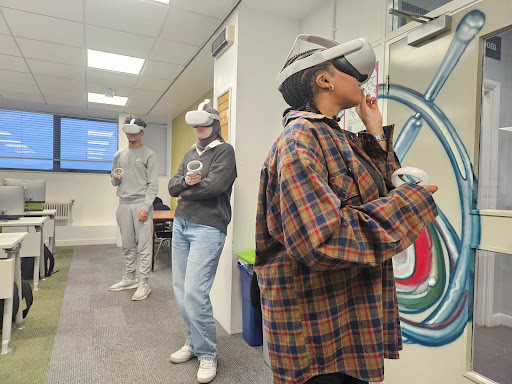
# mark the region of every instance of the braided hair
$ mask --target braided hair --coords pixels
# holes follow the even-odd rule
[[[331,64],[330,60],[303,70],[290,76],[289,78],[284,81],[280,89],[281,92],[286,102],[295,110],[307,111],[321,114],[314,100],[313,86],[315,77],[322,71],[327,71]],[[303,59],[323,49],[313,49],[298,54],[292,57],[285,63],[284,68],[298,60]]]

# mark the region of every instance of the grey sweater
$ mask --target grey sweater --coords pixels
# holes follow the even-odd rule
[[[223,143],[211,148],[207,147],[200,155],[194,147],[186,153],[179,167],[177,172],[169,182],[168,188],[171,196],[176,197],[181,196],[183,200],[179,201],[174,215],[198,224],[214,227],[225,233],[228,225],[231,220],[231,211],[230,198],[234,181],[237,176],[236,172],[235,155],[233,147],[227,143]],[[200,160],[203,165],[201,182],[189,187],[184,185],[184,177],[187,171],[187,164],[193,160]]]
[[[143,202],[147,212],[151,208],[158,191],[158,173],[157,156],[152,150],[144,146],[133,149],[127,147],[115,153],[112,169],[121,168],[125,171],[122,176],[122,180],[119,184],[112,178],[112,184],[117,187],[117,195],[120,199],[120,203],[138,203]]]

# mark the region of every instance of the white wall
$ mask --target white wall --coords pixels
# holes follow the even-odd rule
[[[115,188],[111,184],[109,175],[105,174],[72,173],[52,172],[21,171],[7,171],[1,170],[0,177],[4,176],[14,178],[39,179],[47,179],[47,201],[53,200],[58,201],[76,200],[72,209],[72,221],[56,227],[56,245],[114,244],[118,242],[119,237],[115,214],[118,204]],[[170,199],[167,190],[168,177],[159,177],[159,195],[168,206]],[[119,149],[128,145],[125,134],[119,129]],[[120,115],[120,121],[124,119],[125,115]]]
[[[230,333],[240,332],[238,324],[241,323],[241,312],[231,310],[233,301],[237,302],[237,291],[235,285],[237,281],[235,272],[236,264],[235,257],[233,254],[233,222],[228,227],[228,231],[223,251],[220,258],[215,280],[210,294],[215,318]],[[222,29],[227,25],[235,25],[235,41],[222,55],[217,57],[214,61],[214,84],[213,88],[214,100],[213,102],[215,107],[217,106],[217,98],[229,89],[231,89],[230,101],[229,132],[229,142],[236,148],[236,138],[234,132],[236,131],[237,79],[238,37],[238,12],[236,9],[223,25]],[[236,193],[234,189],[231,201],[232,207]]]
[[[217,273],[211,296],[215,317],[229,333],[242,332],[242,318],[240,284],[240,273],[237,267],[237,253],[254,248],[255,222],[259,175],[265,156],[282,128],[281,124],[282,114],[286,106],[277,88],[275,79],[299,30],[298,21],[249,8],[241,4],[226,23],[236,26],[236,41],[230,48],[215,60],[214,77],[214,99],[231,88],[230,142],[235,147],[238,176],[234,186],[232,201],[233,213],[232,223],[228,229],[228,235]]]

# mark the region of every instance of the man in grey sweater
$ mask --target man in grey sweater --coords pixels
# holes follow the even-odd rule
[[[115,153],[112,169],[112,183],[117,189],[117,195],[119,199],[119,205],[116,215],[122,238],[122,245],[126,266],[126,271],[121,281],[109,287],[110,292],[138,288],[131,299],[136,301],[145,299],[151,292],[148,281],[152,258],[152,221],[153,211],[152,204],[158,192],[158,170],[156,154],[141,143],[146,123],[140,118],[135,119],[130,116],[124,121],[123,130],[128,137],[129,146]],[[137,279],[136,272],[137,253],[139,257],[139,279]]]

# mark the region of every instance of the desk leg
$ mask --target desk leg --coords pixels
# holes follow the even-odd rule
[[[3,325],[2,330],[2,345],[1,354],[6,354],[12,350],[12,348],[9,348],[9,344],[11,336],[12,320],[12,316],[13,298],[4,299]]]
[[[154,267],[155,255],[154,249],[155,231],[155,223],[153,220],[153,228],[151,237],[152,241],[152,255],[151,253],[152,260],[151,267],[151,271],[154,271]]]
[[[33,277],[34,287],[34,291],[38,290],[39,277],[44,275],[44,247],[42,227],[38,226],[40,227],[36,227],[36,232],[38,232],[40,236],[40,252],[39,257],[35,257],[34,260],[34,272]],[[42,275],[41,272],[41,268],[42,270]]]
[[[51,250],[54,256],[55,256],[56,249],[54,248],[56,247],[55,242],[55,235],[56,231],[55,224],[55,218],[53,215],[51,218],[53,221],[53,233],[51,239],[50,237],[50,242]]]
[[[12,322],[13,299],[14,291],[14,286],[12,286],[13,292],[9,298],[4,299],[3,323],[2,330],[2,343],[1,354],[6,354],[12,350],[12,348],[9,348],[9,343],[11,338]],[[9,258],[13,257],[13,250],[9,250],[7,253]],[[11,273],[14,273],[14,264]],[[20,289],[17,290],[20,291]]]
[[[14,254],[15,266],[15,282],[18,287],[18,296],[20,305],[16,314],[15,318],[16,324],[18,329],[24,329],[23,322],[22,296],[21,272],[20,248],[18,248]]]

